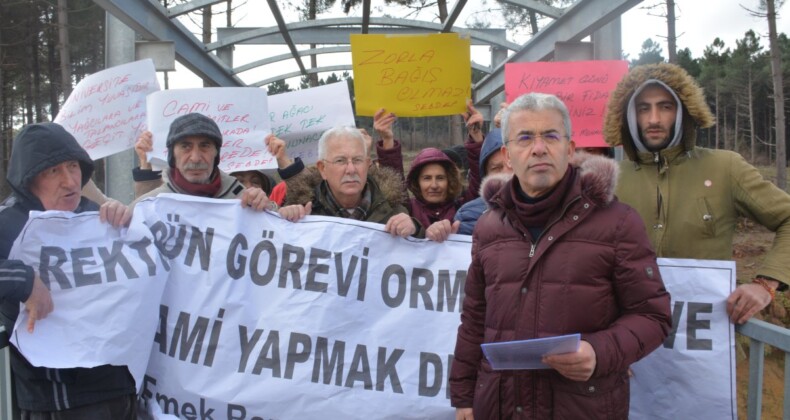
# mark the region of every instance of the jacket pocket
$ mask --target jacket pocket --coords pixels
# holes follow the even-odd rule
[[[552,419],[598,419],[613,420],[628,419],[630,396],[630,387],[627,375],[624,373],[611,375],[605,378],[592,379],[585,382],[572,381],[557,374],[552,376],[551,385],[553,396],[552,401]]]
[[[474,418],[478,420],[491,419],[500,419],[500,374],[480,369],[478,373],[474,396],[473,407]]]
[[[716,237],[716,216],[711,205],[706,197],[701,197],[697,199],[697,214],[698,220],[694,223],[701,226],[702,233],[707,237]]]

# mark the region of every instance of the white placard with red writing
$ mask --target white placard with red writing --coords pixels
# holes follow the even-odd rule
[[[148,157],[155,169],[167,167],[167,153],[166,142],[171,122],[180,116],[192,113],[198,113],[208,116],[216,122],[223,136],[223,143],[220,152],[220,169],[228,173],[256,169],[267,169],[276,168],[276,161],[266,148],[264,139],[271,131],[270,126],[266,91],[259,88],[201,88],[197,89],[183,89],[160,91],[147,97],[148,125],[153,135],[153,151]]]
[[[347,83],[346,81],[317,87],[275,95],[269,97],[269,115],[273,134],[286,142],[288,154],[292,158],[300,157],[307,164],[316,162],[318,153],[318,141],[322,133],[327,129],[338,126],[356,126]]]
[[[148,94],[160,90],[152,60],[147,59],[110,68],[93,74],[80,81],[61,108],[54,121],[71,133],[94,160],[132,148],[139,133],[146,129],[146,114],[145,99]]]

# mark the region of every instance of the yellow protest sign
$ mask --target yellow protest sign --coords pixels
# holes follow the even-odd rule
[[[371,116],[382,107],[400,116],[434,116],[458,114],[466,111],[466,100],[471,94],[470,40],[453,33],[443,34],[415,35],[351,35],[351,42],[356,108],[356,115]]]

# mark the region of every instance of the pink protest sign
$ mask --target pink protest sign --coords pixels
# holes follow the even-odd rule
[[[505,65],[505,83],[506,101],[509,103],[524,93],[537,92],[552,94],[563,100],[569,110],[572,124],[571,138],[575,141],[577,147],[606,147],[602,132],[603,121],[609,96],[628,69],[627,62],[620,60],[603,61],[547,62],[514,63]]]

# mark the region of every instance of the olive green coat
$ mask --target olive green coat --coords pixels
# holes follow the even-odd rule
[[[629,159],[622,162],[619,182],[616,193],[620,200],[635,208],[644,220],[648,234],[658,257],[728,260],[732,258],[732,243],[738,216],[746,216],[777,233],[772,248],[767,254],[758,273],[790,284],[790,196],[763,178],[756,168],[749,164],[738,153],[696,147],[696,129],[713,125],[713,118],[705,102],[703,92],[688,75],[667,64],[642,66],[629,73],[614,92],[610,100],[604,131],[608,143],[614,146],[622,144]],[[659,79],[674,89],[683,104],[683,139],[678,146],[656,152],[638,153],[626,126],[625,111],[632,92],[648,79]]]

